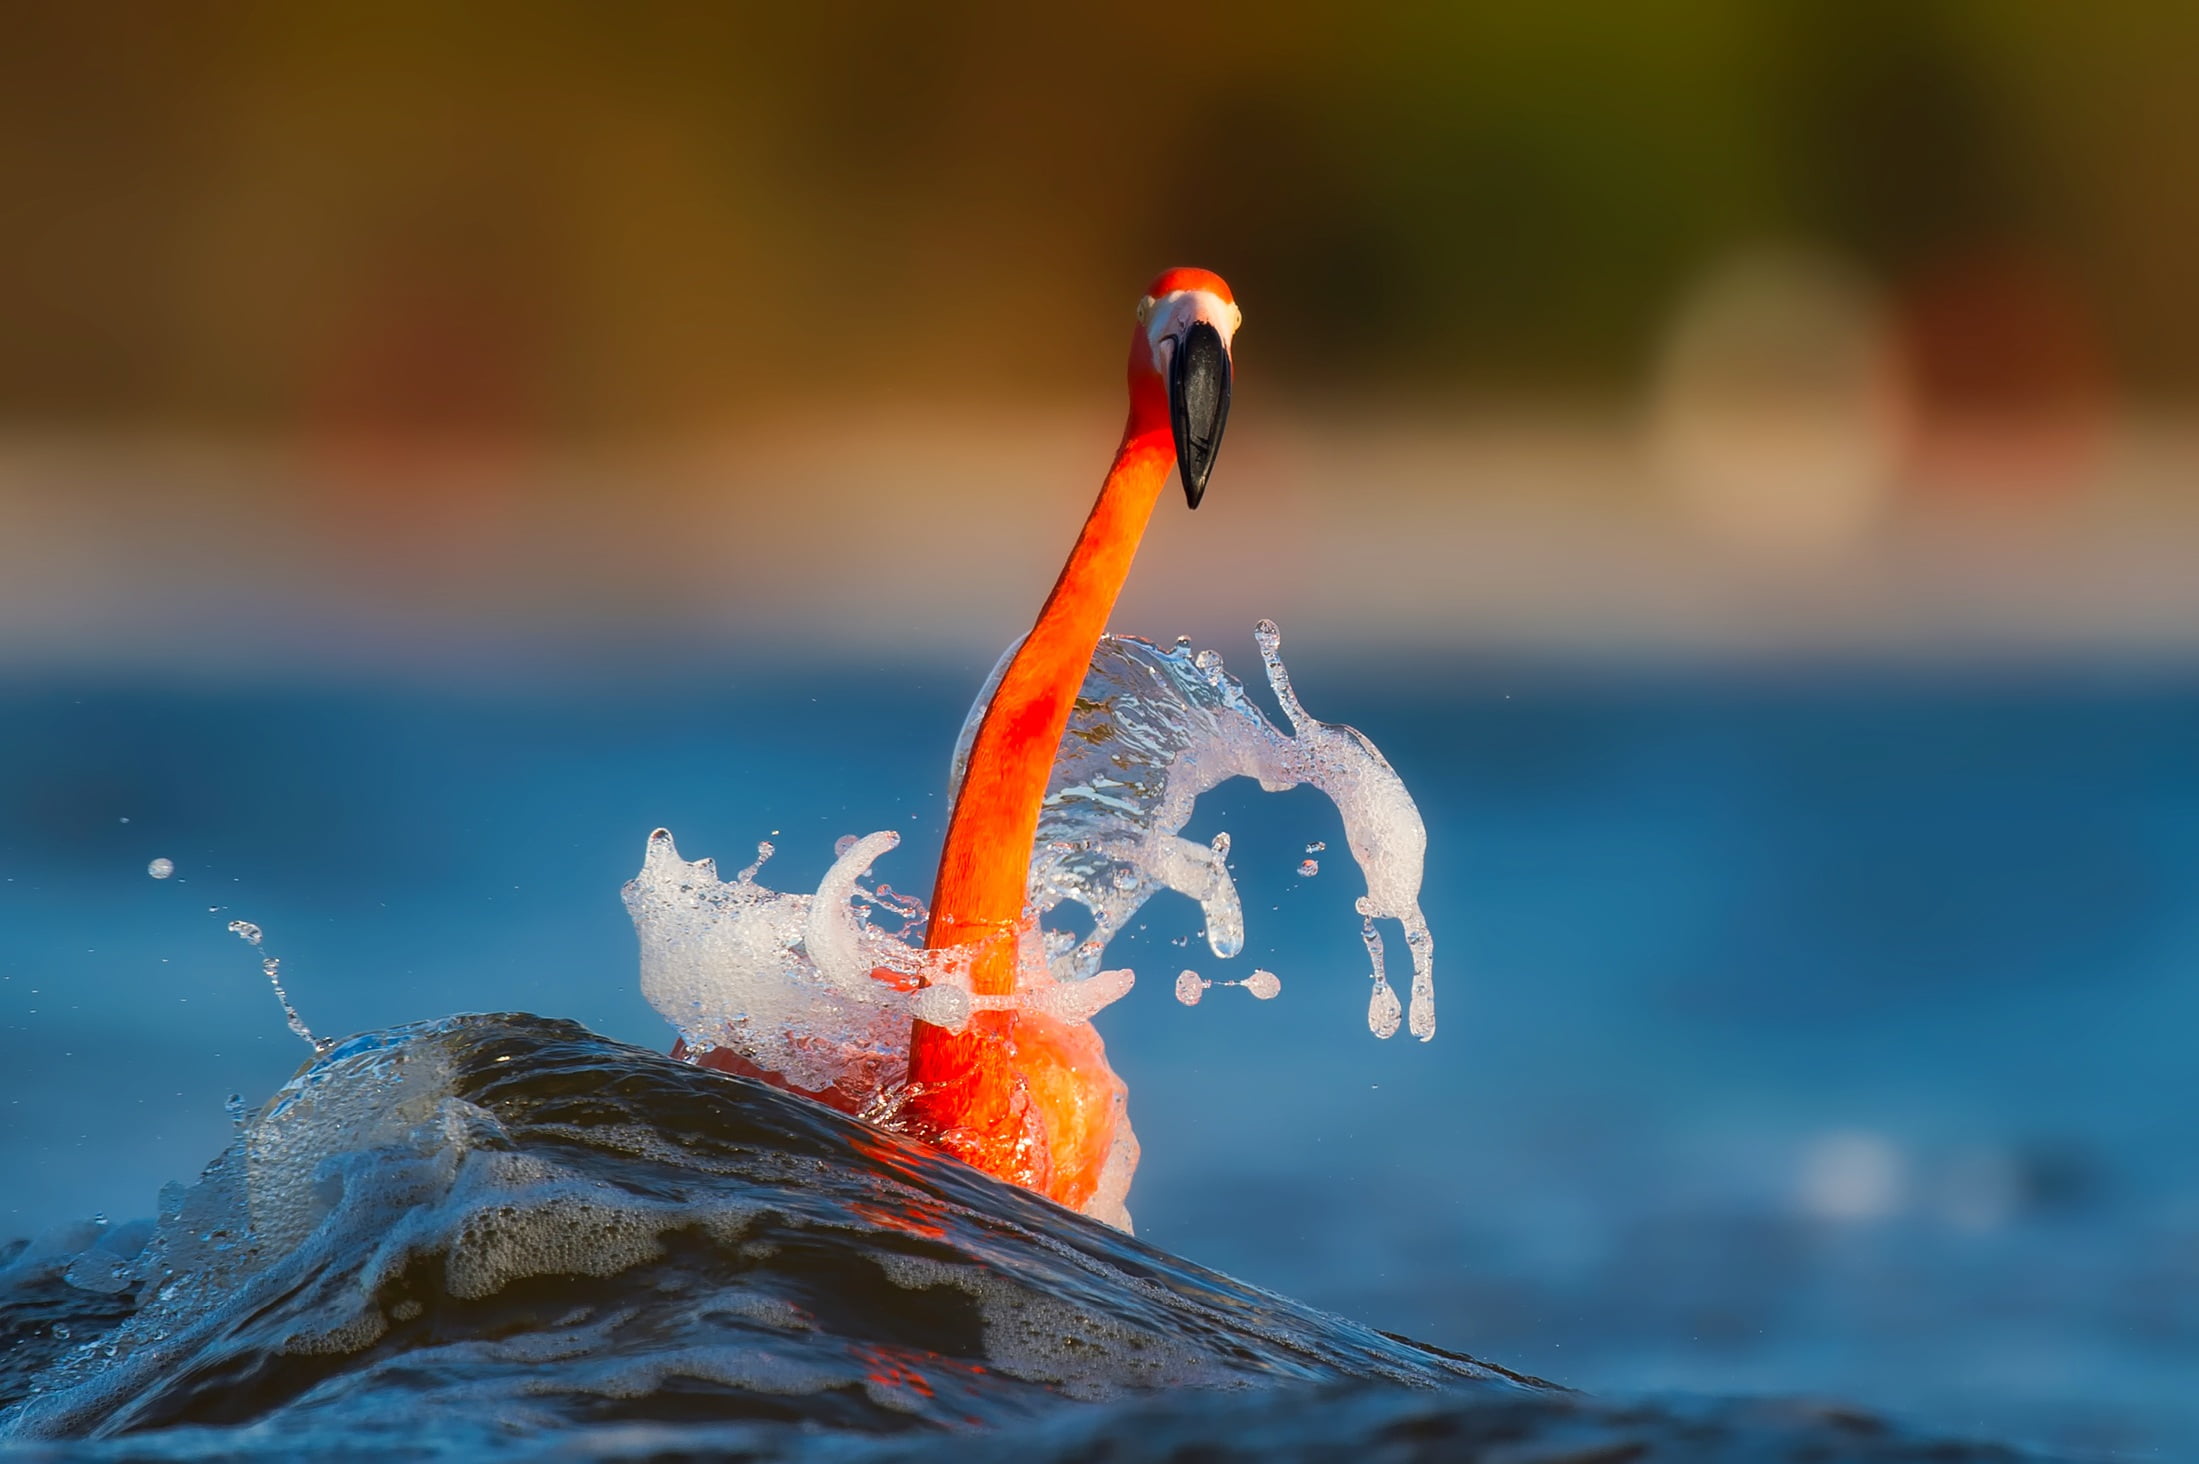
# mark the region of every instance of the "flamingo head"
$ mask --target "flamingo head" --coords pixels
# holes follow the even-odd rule
[[[1189,506],[1199,507],[1217,454],[1230,405],[1233,335],[1242,317],[1228,286],[1217,274],[1201,269],[1175,267],[1159,275],[1139,303],[1130,364],[1134,391],[1142,378],[1165,391],[1180,477]]]

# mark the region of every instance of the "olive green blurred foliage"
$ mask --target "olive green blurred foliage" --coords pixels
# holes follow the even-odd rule
[[[1724,249],[1798,238],[1843,251],[1893,285],[1951,253],[2013,251],[2048,261],[2088,304],[2122,378],[2143,391],[2179,393],[2199,379],[2198,5],[2056,0],[1660,0],[1656,3],[1105,5],[62,3],[0,5],[0,420],[10,425],[279,430],[360,415],[416,426],[620,436],[847,393],[1084,392],[1119,351],[1134,292],[1157,266],[1196,261],[1229,274],[1247,305],[1247,365],[1318,388],[1601,392],[1633,377],[1674,294]]]

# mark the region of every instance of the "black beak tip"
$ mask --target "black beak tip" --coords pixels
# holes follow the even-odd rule
[[[1169,383],[1172,431],[1177,453],[1179,473],[1189,507],[1195,510],[1203,499],[1228,416],[1231,388],[1231,365],[1228,352],[1214,326],[1199,320],[1188,329],[1172,360]]]

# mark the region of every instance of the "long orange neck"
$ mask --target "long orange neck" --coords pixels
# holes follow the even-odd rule
[[[1142,352],[1142,331],[1132,339],[1129,421],[1103,488],[1033,629],[1011,660],[980,721],[949,822],[933,903],[928,942],[933,949],[968,947],[970,991],[993,998],[1013,994],[1032,847],[1049,776],[1074,703],[1174,458],[1167,397]],[[1094,1198],[1115,1155],[1127,1090],[1109,1068],[1096,1030],[1035,1011],[980,1009],[959,1032],[917,1021],[912,1026],[905,1119],[916,1132],[980,1169],[1076,1208]]]
[[[1136,410],[1097,501],[1033,629],[1011,661],[980,723],[950,819],[934,894],[929,943],[934,948],[972,944],[1014,926],[1022,916],[1036,827],[1051,768],[1097,641],[1105,628],[1174,458],[1165,420],[1148,425]],[[1013,961],[991,959],[989,949],[972,968],[972,988],[979,994],[1006,994],[1013,989]]]

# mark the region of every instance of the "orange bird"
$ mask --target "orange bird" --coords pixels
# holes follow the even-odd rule
[[[1072,706],[1172,465],[1177,468],[1189,506],[1201,503],[1227,418],[1232,374],[1231,340],[1241,317],[1226,282],[1206,270],[1178,268],[1160,274],[1139,304],[1129,352],[1127,425],[1100,494],[1035,624],[1009,664],[980,722],[949,822],[932,904],[929,946],[968,950],[972,994],[1003,997],[1014,993],[1019,944],[1037,938],[1026,922],[1027,880],[1041,803]],[[1077,1208],[1094,1197],[1114,1144],[1124,1088],[1107,1064],[1100,1037],[1088,1023],[1068,1023],[1037,1011],[977,1010],[961,1033],[917,1021],[912,1035],[906,1119],[919,1134],[973,1165]]]

